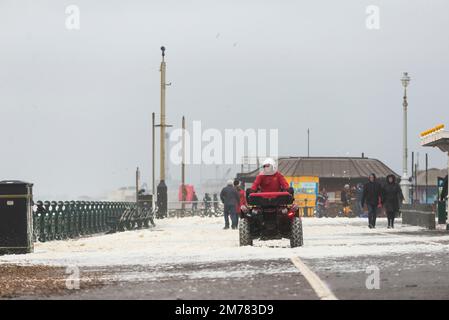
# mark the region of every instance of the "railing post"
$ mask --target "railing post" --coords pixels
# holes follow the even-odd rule
[[[86,225],[85,205],[85,202],[83,201],[79,201],[78,203],[77,201],[78,207],[78,213],[80,217],[79,220],[79,231],[80,235],[85,235]]]
[[[46,212],[45,217],[45,237],[46,241],[53,240],[51,239],[52,223],[51,210],[50,205],[50,201],[45,201],[44,203],[44,207]]]
[[[76,229],[76,233],[77,237],[81,236],[82,224],[82,219],[80,202],[78,201],[74,201],[73,206],[73,214],[75,215]]]
[[[51,201],[51,219],[52,223],[51,232],[51,240],[59,240],[57,236],[58,230],[58,218],[57,205],[56,201]]]
[[[92,206],[92,202],[88,201],[86,203],[86,207],[87,225],[87,229],[86,234],[89,235],[93,233],[93,218],[92,211],[93,213]]]
[[[68,205],[68,212],[70,216],[70,238],[74,238],[78,236],[78,232],[77,225],[78,227],[77,221],[77,217],[75,209],[75,201],[70,201]]]
[[[58,201],[57,203],[58,211],[57,209],[58,219],[58,230],[59,234],[58,237],[63,240],[66,239],[66,220],[64,203],[62,201]]]
[[[65,222],[65,226],[66,238],[72,238],[72,218],[71,213],[70,202],[69,201],[65,201],[64,204]]]

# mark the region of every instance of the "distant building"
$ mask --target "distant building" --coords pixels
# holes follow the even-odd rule
[[[284,157],[278,159],[278,169],[287,179],[291,186],[295,186],[295,194],[302,193],[305,195],[296,199],[302,201],[308,198],[308,205],[314,205],[316,194],[324,187],[328,193],[330,202],[340,201],[340,193],[346,183],[353,187],[360,183],[366,183],[368,180],[368,176],[372,173],[376,174],[380,181],[385,181],[386,176],[390,174],[395,175],[399,180],[400,176],[379,160],[365,157]],[[253,182],[260,170],[258,169],[247,173],[238,173],[236,178],[249,184]]]
[[[416,183],[414,182],[411,187],[412,187],[412,191],[414,202],[425,203],[433,203],[437,200],[438,192],[438,187],[437,185],[439,177],[444,178],[447,174],[447,169],[438,169],[434,168],[428,169],[427,178],[427,202],[426,199],[426,170],[417,170],[417,176]]]
[[[93,201],[98,200],[97,198],[84,195],[83,196],[79,196],[77,200],[80,201]]]
[[[117,190],[110,192],[107,196],[107,200],[110,201],[116,201],[135,202],[136,200],[136,187],[134,186],[131,186],[127,187],[123,187]]]

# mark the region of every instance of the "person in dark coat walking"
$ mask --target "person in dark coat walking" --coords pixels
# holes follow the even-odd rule
[[[209,213],[211,206],[211,202],[212,200],[209,194],[210,193],[205,193],[203,200],[204,206],[204,215],[210,214]]]
[[[366,204],[368,208],[368,212],[369,228],[375,228],[377,215],[377,209],[382,200],[382,188],[380,184],[376,180],[376,176],[373,172],[369,177],[369,182],[365,184],[362,197],[362,207]]]
[[[388,221],[388,228],[394,228],[394,220],[396,215],[399,211],[401,203],[403,202],[404,198],[402,191],[398,183],[396,183],[396,177],[392,174],[387,176],[387,183],[383,186],[382,193],[383,205],[385,209],[387,215]]]
[[[237,191],[239,194],[239,199],[240,197],[239,203],[236,208],[237,216],[237,225],[238,227],[238,222],[240,215],[241,217],[242,209],[241,211],[242,206],[247,206],[246,195],[246,194],[242,187],[241,186],[240,181],[236,180],[234,182],[234,186]]]
[[[345,207],[349,206],[350,196],[350,187],[347,183],[344,187],[344,188],[341,193],[341,200],[343,207]]]
[[[356,214],[360,217],[362,217],[364,212],[363,211],[362,199],[363,193],[363,185],[359,183],[357,185],[355,193],[356,193]]]
[[[342,211],[343,216],[348,217],[350,216],[351,212],[350,204],[351,200],[351,194],[350,185],[348,184],[347,183],[344,187],[344,188],[341,193]]]
[[[193,192],[192,201],[192,212],[193,210],[195,214],[196,209],[197,211],[198,205],[198,197],[195,191]]]
[[[316,214],[318,218],[326,217],[327,218],[328,216],[326,211],[326,207],[328,199],[328,196],[326,191],[324,187],[318,194],[316,200]]]
[[[440,201],[445,201],[448,195],[448,176],[447,174],[443,181],[443,186],[440,198]]]
[[[220,198],[224,205],[224,213],[225,225],[224,229],[229,229],[229,215],[232,223],[232,229],[237,229],[238,219],[236,209],[240,202],[240,196],[237,190],[235,189],[233,180],[229,180],[226,187],[222,189],[220,194]]]

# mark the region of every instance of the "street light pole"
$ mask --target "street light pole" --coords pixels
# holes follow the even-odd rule
[[[161,76],[161,103],[160,126],[160,182],[157,188],[157,198],[158,212],[157,216],[160,218],[166,217],[168,210],[167,187],[165,181],[165,154],[166,124],[165,101],[165,93],[167,84],[165,78],[166,73],[165,52],[165,47],[161,46],[162,56],[162,60],[160,68]]]
[[[425,159],[425,191],[425,204],[428,204],[428,155],[426,152]]]
[[[160,106],[161,110],[160,119],[160,172],[160,178],[161,182],[165,180],[165,138],[166,140],[165,131],[166,133],[165,122],[166,119],[165,110],[166,83],[165,78],[166,71],[165,54],[165,47],[161,47],[162,53],[162,60],[160,69],[161,75],[161,87]]]
[[[407,111],[408,107],[407,96],[407,87],[410,81],[410,77],[409,77],[407,72],[404,72],[401,81],[404,88],[403,105],[403,173],[400,185],[403,193],[405,203],[410,203],[410,185],[407,166],[408,158],[407,131],[408,133],[407,126]]]
[[[152,191],[153,197],[155,194],[155,152],[155,114],[153,111],[152,116]]]
[[[186,128],[185,123],[185,116],[183,116],[182,119],[182,157],[181,174],[181,178],[182,203],[182,215],[186,214],[185,213],[185,207],[186,195],[187,191],[185,185],[185,154],[186,156],[185,147],[185,132]]]
[[[310,130],[308,127],[307,131],[308,139],[308,149],[307,147],[308,152],[306,153],[308,153],[308,157],[310,157]]]
[[[140,171],[138,166],[136,169],[135,187],[136,191],[136,203],[138,202],[138,198],[140,183]]]

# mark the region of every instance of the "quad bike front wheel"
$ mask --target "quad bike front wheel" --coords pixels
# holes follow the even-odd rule
[[[239,232],[240,246],[252,246],[253,244],[253,240],[251,236],[250,229],[250,224],[248,218],[242,218],[239,223]]]
[[[296,217],[292,220],[291,229],[291,235],[290,240],[291,248],[293,248],[303,246],[303,236],[302,221],[300,217]]]

